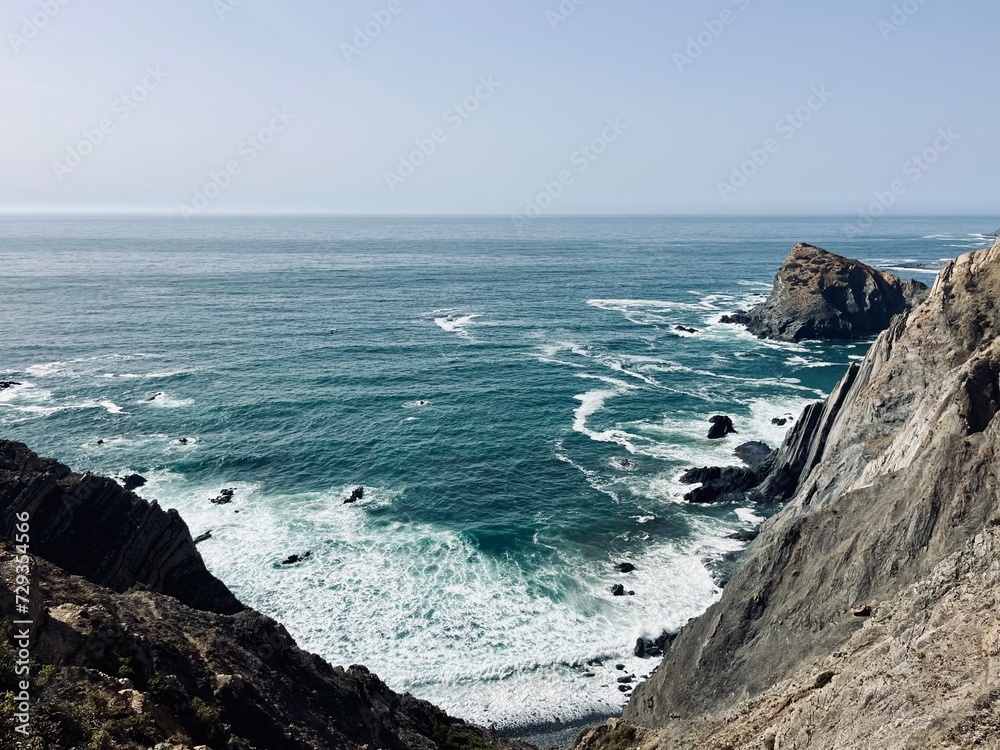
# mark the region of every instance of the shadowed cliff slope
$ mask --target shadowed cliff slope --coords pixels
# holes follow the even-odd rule
[[[972,739],[998,725],[1000,650],[993,641],[923,665],[929,680],[898,683],[906,704],[869,696],[864,726],[895,728],[871,743],[857,732],[862,723],[838,720],[860,696],[924,659],[910,645],[932,624],[944,635],[970,619],[995,640],[998,624],[991,576],[1000,569],[995,525],[1000,517],[1000,382],[1000,245],[960,257],[942,271],[927,300],[880,335],[860,367],[852,369],[824,405],[810,407],[777,454],[793,461],[777,494],[791,495],[790,504],[765,524],[718,602],[684,629],[652,678],[637,688],[624,713],[625,723],[599,729],[581,744],[593,748],[644,744],[666,747],[911,747],[925,747],[929,731],[947,747],[972,747]],[[981,598],[947,608],[927,608],[923,626],[891,619],[891,611],[921,612],[920,589],[936,587],[946,597],[965,584]],[[988,574],[976,585],[960,579],[941,584],[942,571],[968,569],[973,555]],[[963,720],[945,728],[942,713]],[[872,654],[858,644],[879,644]],[[797,711],[809,700],[809,714]],[[956,693],[957,682],[970,686]]]

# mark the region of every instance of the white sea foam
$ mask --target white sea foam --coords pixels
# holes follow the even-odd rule
[[[29,366],[24,371],[31,377],[36,377],[43,378],[67,373],[68,369],[68,363],[60,361],[45,363]]]
[[[476,319],[482,316],[478,314],[464,314],[454,311],[442,310],[433,312],[435,324],[445,331],[451,333],[456,333],[459,337],[471,341],[475,341],[469,330]]]
[[[136,403],[163,408],[180,408],[189,406],[194,403],[194,399],[175,398],[164,392],[159,392],[152,397],[141,400]]]
[[[425,408],[431,406],[431,402],[428,400],[416,400],[414,401],[405,402],[402,406],[407,409],[412,408]],[[415,419],[415,417],[411,417],[411,419]]]
[[[106,400],[99,402],[99,405],[105,409],[108,413],[113,414],[119,414],[123,413],[123,408],[117,405],[111,401]]]
[[[630,653],[636,637],[674,629],[705,608],[719,593],[699,558],[703,544],[654,541],[633,559],[638,569],[626,577],[614,570],[611,560],[585,560],[557,544],[560,560],[530,577],[512,559],[488,557],[462,535],[426,524],[377,521],[366,508],[396,503],[399,494],[386,488],[367,488],[364,502],[345,506],[341,500],[350,487],[334,488],[329,492],[279,497],[266,495],[259,486],[226,479],[199,487],[170,472],[149,472],[142,495],[159,498],[164,507],[179,507],[194,534],[213,531],[213,538],[199,546],[211,570],[225,579],[242,599],[283,622],[304,648],[316,651],[335,664],[365,663],[396,689],[429,699],[462,718],[505,726],[574,718],[586,712],[617,711],[626,699],[617,689],[615,663],[624,663],[632,674],[646,675],[656,662],[636,658]],[[208,502],[222,486],[238,487],[234,503],[218,507]],[[312,551],[311,560],[290,567],[279,564],[288,554]],[[618,581],[637,593],[634,597],[612,597],[609,590]],[[605,659],[605,666],[586,667],[591,659]],[[538,538],[539,548],[551,549],[553,542]]]
[[[744,507],[735,508],[735,513],[740,520],[741,521],[746,524],[755,525],[761,524],[765,520],[763,517],[756,514],[753,509]]]

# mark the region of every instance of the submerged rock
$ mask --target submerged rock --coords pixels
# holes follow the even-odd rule
[[[364,495],[364,487],[358,487],[353,490],[351,494],[348,498],[344,500],[343,504],[351,504],[363,499]]]
[[[8,388],[21,385],[21,383],[13,381],[0,381],[0,392]]]
[[[928,287],[917,280],[902,281],[896,275],[874,269],[859,261],[846,258],[805,243],[796,243],[777,274],[772,292],[768,299],[747,311],[741,311],[722,318],[722,322],[742,324],[758,337],[789,341],[808,339],[855,339],[871,337],[886,329],[895,315],[907,311],[927,297]]]
[[[201,534],[194,538],[194,544],[196,545],[204,541],[206,541],[212,538],[212,531],[210,530]]]
[[[228,504],[233,501],[236,488],[223,488],[217,497],[210,500],[211,504],[222,505]]]
[[[293,554],[284,559],[281,563],[281,565],[290,565],[307,560],[311,558],[311,551],[307,551],[301,555],[297,554]]]

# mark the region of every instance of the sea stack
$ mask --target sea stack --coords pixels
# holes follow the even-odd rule
[[[843,340],[869,338],[885,330],[894,316],[910,309],[926,297],[929,288],[918,280],[903,281],[894,275],[874,269],[859,261],[846,258],[806,243],[797,243],[777,273],[772,292],[767,300],[746,311],[742,311],[723,317],[722,322],[742,324],[758,337],[789,341],[809,339],[826,339]]]

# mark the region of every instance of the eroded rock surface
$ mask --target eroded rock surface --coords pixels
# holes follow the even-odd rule
[[[747,311],[738,312],[723,318],[723,322],[744,324],[757,337],[791,341],[807,339],[855,339],[872,337],[886,329],[894,316],[910,309],[926,297],[928,287],[919,281],[902,281],[892,274],[874,269],[859,261],[846,258],[805,243],[797,243],[777,273],[772,292],[766,300]]]

